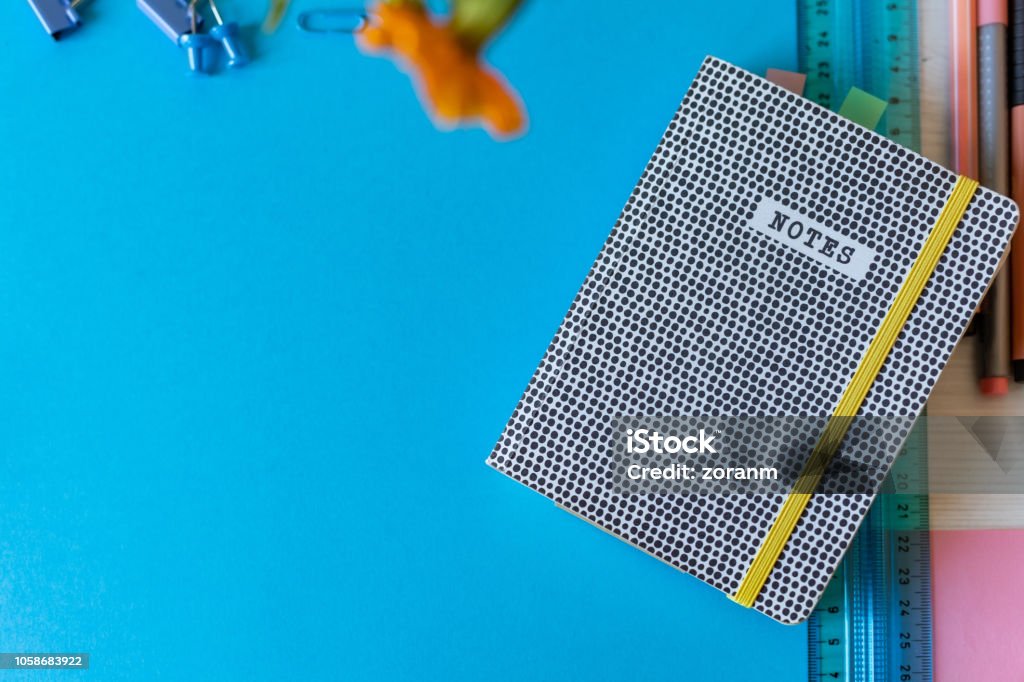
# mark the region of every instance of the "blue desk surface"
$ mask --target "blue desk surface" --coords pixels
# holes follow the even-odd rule
[[[800,680],[805,675],[804,629],[781,626],[578,520],[483,465],[490,449],[704,54],[711,53],[756,70],[795,66],[792,2],[687,3],[533,2],[489,53],[527,102],[532,127],[522,140],[500,145],[478,130],[438,133],[425,118],[406,78],[387,61],[361,56],[348,38],[302,35],[290,17],[277,35],[257,39],[258,57],[249,69],[201,79],[187,77],[182,54],[126,0],[89,0],[80,32],[53,44],[22,0],[0,4],[0,421],[0,651],[84,651],[93,654],[89,673],[5,673],[11,680],[502,679]],[[221,11],[250,24],[261,19],[264,3],[224,0]]]

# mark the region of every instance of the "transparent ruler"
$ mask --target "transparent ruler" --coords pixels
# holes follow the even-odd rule
[[[886,101],[888,105],[878,130],[894,141],[915,150],[920,149],[917,16],[916,0],[798,0],[798,33],[800,70],[808,75],[804,96],[837,111],[850,87],[855,86]]]
[[[928,500],[926,495],[909,492],[927,489],[927,457],[923,419],[914,430],[890,473],[882,494],[878,498],[808,623],[809,680],[847,680],[859,682],[932,682],[932,613],[930,551],[928,524]]]
[[[859,682],[931,682],[933,677],[931,576],[927,496],[913,492],[927,490],[927,453],[924,421],[913,431],[863,525],[808,623],[809,681],[844,680]],[[878,131],[913,150],[920,150],[920,136],[916,0],[798,0],[799,69],[808,75],[804,96],[837,111],[850,88],[855,86],[888,102]]]

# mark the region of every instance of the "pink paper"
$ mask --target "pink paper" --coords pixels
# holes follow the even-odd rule
[[[1024,681],[1024,530],[951,530],[932,532],[934,587],[934,650],[936,682],[957,682],[979,680]]]

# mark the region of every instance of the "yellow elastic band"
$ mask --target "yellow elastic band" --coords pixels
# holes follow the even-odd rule
[[[948,199],[897,295],[822,433],[791,492],[787,496],[779,512],[732,599],[743,606],[752,606],[794,529],[833,456],[838,449],[847,431],[949,242],[978,186],[978,182],[963,176],[959,176]]]

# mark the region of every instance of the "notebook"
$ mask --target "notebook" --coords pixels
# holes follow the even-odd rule
[[[487,463],[587,521],[733,596],[786,498],[786,484],[704,483],[624,480],[624,426],[698,424],[713,425],[725,422],[758,433],[774,433],[761,449],[784,472],[798,468],[814,443],[805,439],[831,416],[958,180],[950,171],[762,78],[709,56],[693,80],[490,456]],[[980,187],[973,198],[878,375],[826,476],[833,483],[812,496],[752,607],[785,624],[806,620],[867,512],[877,489],[989,284],[1017,224],[1018,210],[1010,199]],[[705,464],[722,455],[710,444],[695,456]]]

